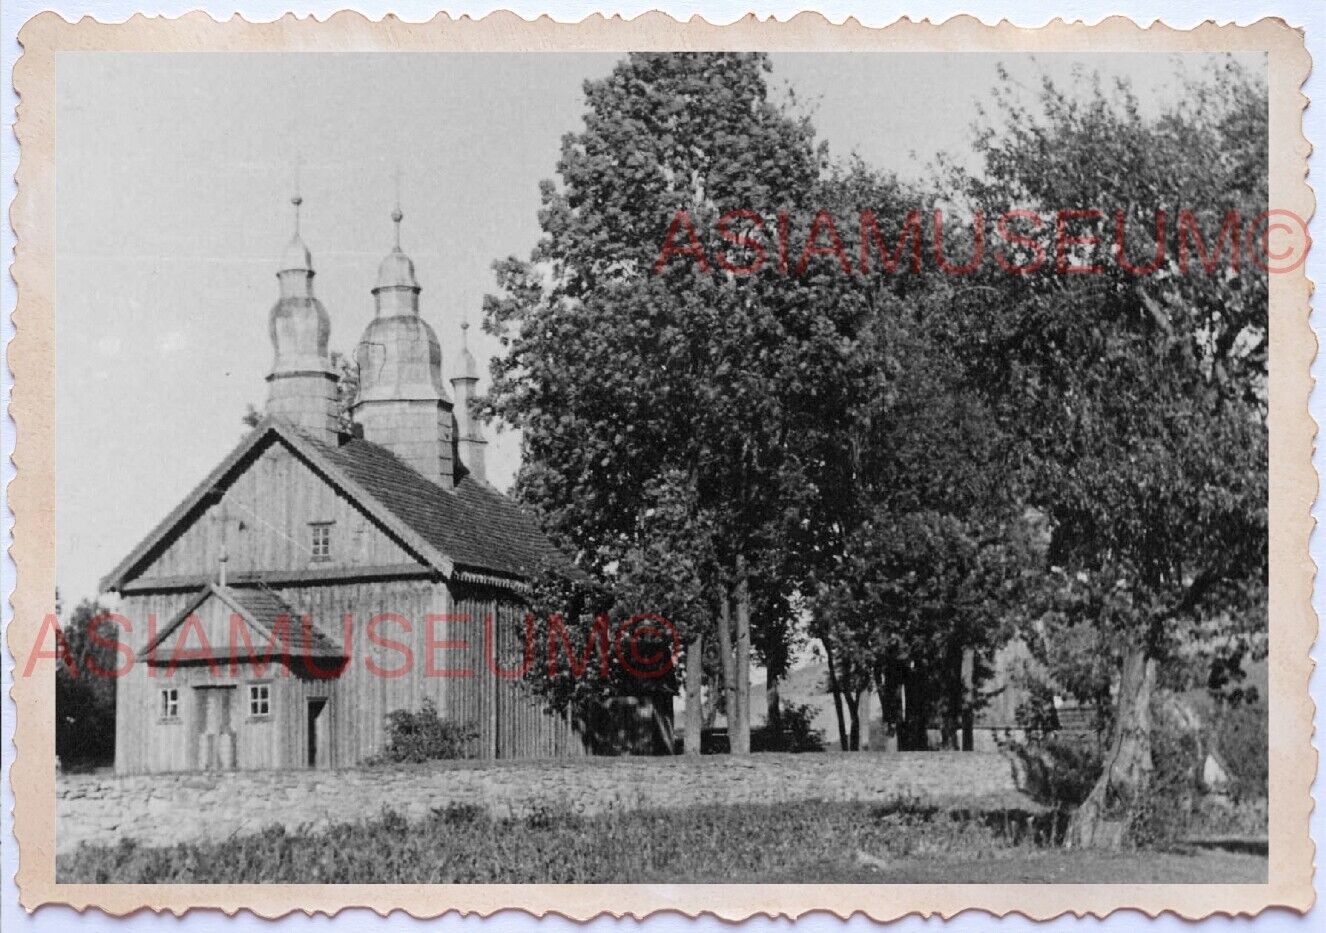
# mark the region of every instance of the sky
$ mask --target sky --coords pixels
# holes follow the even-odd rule
[[[266,317],[277,296],[276,265],[292,230],[291,198],[298,174],[304,239],[314,257],[315,289],[331,316],[331,348],[350,354],[373,313],[371,293],[378,263],[392,245],[391,216],[399,169],[405,251],[416,261],[422,312],[441,339],[446,379],[465,318],[478,325],[483,295],[494,290],[492,262],[510,255],[526,256],[538,238],[539,181],[554,175],[562,135],[582,127],[584,80],[608,74],[619,54],[61,53],[57,62],[57,580],[66,605],[96,594],[97,582],[241,440],[246,405],[262,406],[272,356]],[[800,54],[774,54],[771,83],[813,103],[815,128],[837,154],[855,153],[879,168],[916,179],[940,152],[969,163],[970,130],[1003,62],[1015,82],[1034,89],[1042,72],[1069,83],[1076,68],[1130,78],[1145,105],[1174,94],[1172,55]],[[506,489],[519,463],[519,437],[490,428],[489,480]],[[498,343],[473,326],[470,346],[484,370]]]

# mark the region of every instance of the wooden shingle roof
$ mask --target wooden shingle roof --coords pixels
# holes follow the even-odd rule
[[[136,577],[177,530],[194,520],[270,443],[284,443],[312,469],[371,516],[421,562],[448,578],[476,579],[520,589],[543,562],[566,562],[533,520],[516,502],[469,474],[449,490],[427,479],[384,447],[356,438],[335,447],[322,444],[288,425],[268,419],[260,424],[160,523],[101,582],[102,591],[115,591]]]
[[[321,631],[314,620],[304,617],[273,592],[264,588],[233,588],[213,583],[205,586],[188,603],[139,654],[139,660],[153,660],[154,653],[210,598],[217,598],[233,612],[238,613],[263,641],[254,643],[260,651],[264,645],[286,641],[292,658],[305,659],[309,658],[328,659],[346,657],[346,649]],[[229,654],[210,659],[217,662],[229,660]],[[286,634],[284,639],[273,638],[279,630]],[[170,659],[155,658],[155,663],[169,663]]]
[[[558,553],[534,522],[513,500],[468,474],[449,491],[428,480],[387,449],[361,439],[353,439],[335,448],[309,440],[327,459],[365,490],[372,498],[453,562],[456,568],[491,573],[523,579],[531,576],[543,561],[557,561]]]

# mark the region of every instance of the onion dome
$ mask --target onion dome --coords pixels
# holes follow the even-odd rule
[[[395,227],[395,245],[379,265],[377,285],[371,290],[376,302],[377,314],[383,316],[406,314],[418,316],[418,297],[421,290],[416,278],[414,262],[400,249],[400,226],[403,214],[398,206],[391,214]]]
[[[415,276],[415,267],[413,261],[402,251],[400,243],[400,224],[404,215],[398,207],[392,213],[392,219],[396,226],[396,241],[392,250],[382,261],[379,266],[377,284],[374,290],[375,295],[379,290],[401,288],[419,291],[420,287]]]
[[[440,344],[431,326],[418,315],[397,315],[375,317],[367,326],[355,353],[360,375],[357,403],[390,399],[401,400],[432,400],[448,398],[442,378]]]
[[[297,271],[312,274],[312,265],[311,254],[301,237],[299,219],[299,210],[302,203],[302,196],[296,195],[291,198],[291,202],[296,212],[295,230],[281,257],[278,273]]]
[[[280,297],[269,313],[269,333],[275,356],[272,370],[273,374],[329,369],[328,349],[330,326],[326,309],[312,293],[313,270],[311,256],[301,237],[299,227],[299,209],[303,199],[297,195],[290,200],[296,211],[295,232],[283,253],[277,274],[280,285]]]
[[[331,367],[328,349],[330,330],[329,317],[325,308],[312,292],[313,273],[311,256],[300,235],[298,213],[303,200],[297,195],[290,199],[295,208],[295,231],[281,258],[277,275],[280,286],[279,298],[269,311],[269,337],[275,354],[268,381],[267,415],[299,427],[324,443],[333,443],[337,432],[336,376]]]
[[[280,271],[300,271],[311,272],[311,255],[308,249],[300,237],[297,235],[291,239],[284,252],[281,260]]]
[[[360,370],[359,403],[388,399],[407,400],[448,400],[442,373],[440,344],[433,328],[419,316],[419,292],[413,261],[401,250],[400,239],[401,210],[398,206],[390,215],[396,227],[394,247],[380,264],[378,282],[372,291],[376,305],[376,316],[366,327],[355,354]]]

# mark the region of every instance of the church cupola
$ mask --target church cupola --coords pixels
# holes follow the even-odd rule
[[[295,209],[295,231],[283,254],[278,271],[279,297],[269,314],[269,335],[274,349],[274,360],[269,375],[266,414],[299,428],[318,441],[331,445],[336,442],[338,420],[337,401],[337,377],[332,367],[328,349],[330,325],[326,309],[313,294],[312,283],[314,275],[310,254],[301,237],[300,226],[301,197],[297,194],[290,200]]]
[[[416,280],[414,262],[401,250],[400,233],[403,214],[398,206],[391,215],[395,228],[395,243],[392,250],[379,265],[377,284],[372,291],[375,299],[376,311],[379,316],[389,316],[393,314],[418,314],[418,297],[421,289]]]
[[[487,442],[483,435],[481,420],[472,414],[471,404],[476,395],[478,372],[476,361],[468,348],[467,335],[469,324],[466,320],[461,326],[461,348],[457,356],[451,381],[455,397],[456,448],[459,461],[477,480],[486,481],[486,452]]]
[[[419,315],[419,293],[414,264],[400,247],[400,229],[403,215],[398,205],[391,215],[396,228],[394,247],[380,265],[377,284],[372,291],[375,302],[375,316],[365,330],[355,352],[360,377],[359,392],[353,408],[354,421],[361,427],[363,438],[388,449],[426,477],[448,489],[453,487],[453,414],[441,372],[441,347],[432,327]]]

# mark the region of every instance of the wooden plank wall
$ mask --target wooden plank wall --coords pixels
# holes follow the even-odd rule
[[[205,667],[181,668],[167,681],[164,668],[150,672],[141,661],[117,685],[117,772],[132,773],[189,770],[197,765],[197,698],[192,688],[206,683],[235,685],[231,720],[237,736],[236,768],[307,768],[307,705],[310,698],[327,697],[328,767],[354,767],[384,749],[386,716],[394,710],[418,710],[426,697],[433,699],[443,717],[469,726],[477,732],[470,754],[480,758],[564,757],[589,754],[585,736],[568,715],[551,713],[523,682],[497,677],[489,667],[484,619],[494,617],[493,664],[508,668],[522,652],[525,612],[509,598],[489,588],[466,585],[456,600],[442,581],[408,578],[276,589],[300,616],[306,612],[336,645],[346,637],[345,612],[350,611],[347,668],[333,679],[293,675],[275,662],[263,677],[247,665],[231,676],[225,640],[212,646],[222,664],[219,678]],[[135,627],[124,640],[138,652],[147,641],[147,615],[155,614],[157,632],[190,601],[192,593],[171,592],[126,596],[121,609]],[[272,683],[272,712],[268,720],[249,720],[246,684],[258,681]],[[166,682],[180,685],[180,718],[175,722],[159,721],[159,690]],[[429,660],[428,616],[433,618],[433,657]],[[376,616],[376,642],[369,640],[369,621]],[[255,639],[254,650],[265,650],[261,639]]]
[[[301,680],[299,723],[293,736],[301,750],[307,747],[307,700],[312,696],[328,695],[329,767],[352,767],[381,752],[384,747],[386,716],[394,710],[417,710],[431,693],[425,673],[425,625],[428,614],[446,612],[447,598],[445,586],[438,581],[416,580],[373,581],[276,590],[300,615],[307,613],[334,644],[348,646],[349,663],[342,674],[333,680]],[[377,641],[369,640],[371,627]]]
[[[436,622],[435,636],[438,641],[456,643],[453,647],[435,653],[433,660],[437,673],[446,675],[434,678],[431,685],[437,692],[438,705],[443,717],[474,732],[475,736],[471,743],[471,758],[491,758],[495,756],[495,738],[496,708],[492,685],[485,663],[483,620],[488,609],[488,603],[475,595],[471,588],[461,588],[458,593],[450,594],[449,619]]]
[[[496,684],[498,730],[496,755],[500,758],[559,757],[576,757],[588,754],[586,742],[567,714],[552,711],[520,680],[497,677]],[[516,670],[524,663],[525,610],[506,601],[492,604],[496,611],[496,663],[500,668]]]
[[[224,535],[229,573],[394,565],[415,562],[411,555],[375,525],[367,515],[319,477],[283,444],[274,443],[260,455],[255,463],[237,477],[221,498],[152,560],[144,575],[163,577],[194,574],[216,575]],[[330,561],[312,561],[310,522],[333,522]]]
[[[116,773],[136,773],[184,770],[193,766],[189,759],[192,743],[188,725],[196,714],[190,690],[180,690],[180,717],[176,723],[159,722],[159,689],[172,685],[159,676],[161,671],[150,672],[146,663],[135,660],[129,671],[116,681]],[[125,597],[118,611],[129,624],[127,630],[122,623],[119,640],[131,647],[135,655],[145,646],[151,636],[149,622],[157,633],[194,597],[192,593],[168,593]]]
[[[475,729],[472,755],[482,758],[585,755],[585,743],[567,716],[550,714],[525,685],[497,678],[489,667],[484,620],[495,617],[497,636],[506,643],[518,643],[523,634],[523,614],[510,593],[490,587],[458,584],[458,599],[437,576],[354,578],[356,567],[421,566],[395,541],[281,444],[273,444],[239,475],[222,497],[138,571],[140,581],[216,577],[224,540],[228,574],[345,569],[344,577],[317,582],[271,584],[299,615],[307,613],[334,643],[345,641],[350,661],[339,677],[331,680],[271,673],[273,712],[269,720],[249,722],[246,684],[255,678],[251,669],[220,679],[236,686],[232,706],[237,737],[237,768],[307,767],[307,702],[325,696],[330,767],[356,766],[383,749],[387,714],[395,710],[418,710],[426,697],[434,699],[442,716]],[[196,766],[196,688],[211,677],[207,668],[175,672],[181,688],[179,720],[159,721],[161,674],[140,661],[117,685],[116,769],[124,774],[187,769]],[[121,609],[134,626],[124,639],[136,653],[147,643],[147,616],[154,616],[158,632],[192,599],[192,591],[163,589],[126,594]],[[334,521],[331,562],[311,561],[309,521]],[[369,621],[376,616],[377,645],[369,640]],[[228,659],[228,645],[212,645]],[[494,646],[493,656],[500,661],[503,649]]]
[[[201,689],[234,688],[230,703],[230,727],[236,735],[235,768],[244,770],[305,766],[307,743],[307,700],[332,695],[337,682],[300,677],[275,660],[264,669],[242,662],[232,672],[227,634],[216,637],[215,624],[205,625],[212,606],[199,607],[217,663],[215,672],[204,663],[192,662],[172,670],[137,660],[128,674],[117,681],[116,766],[117,773],[149,773],[195,769],[198,761],[198,734],[201,730],[202,702]],[[133,631],[119,637],[137,653],[147,641],[148,616],[155,613],[158,632],[188,601],[191,594],[159,594],[126,598],[120,612],[133,623]],[[271,713],[266,717],[250,717],[247,685],[266,682],[271,688]],[[179,716],[172,721],[160,718],[160,690],[172,687],[179,689]],[[172,650],[164,645],[157,659],[168,666]],[[201,645],[193,634],[185,646],[196,651]],[[264,641],[254,638],[254,651],[266,651]],[[246,649],[240,642],[235,649],[241,658]]]

